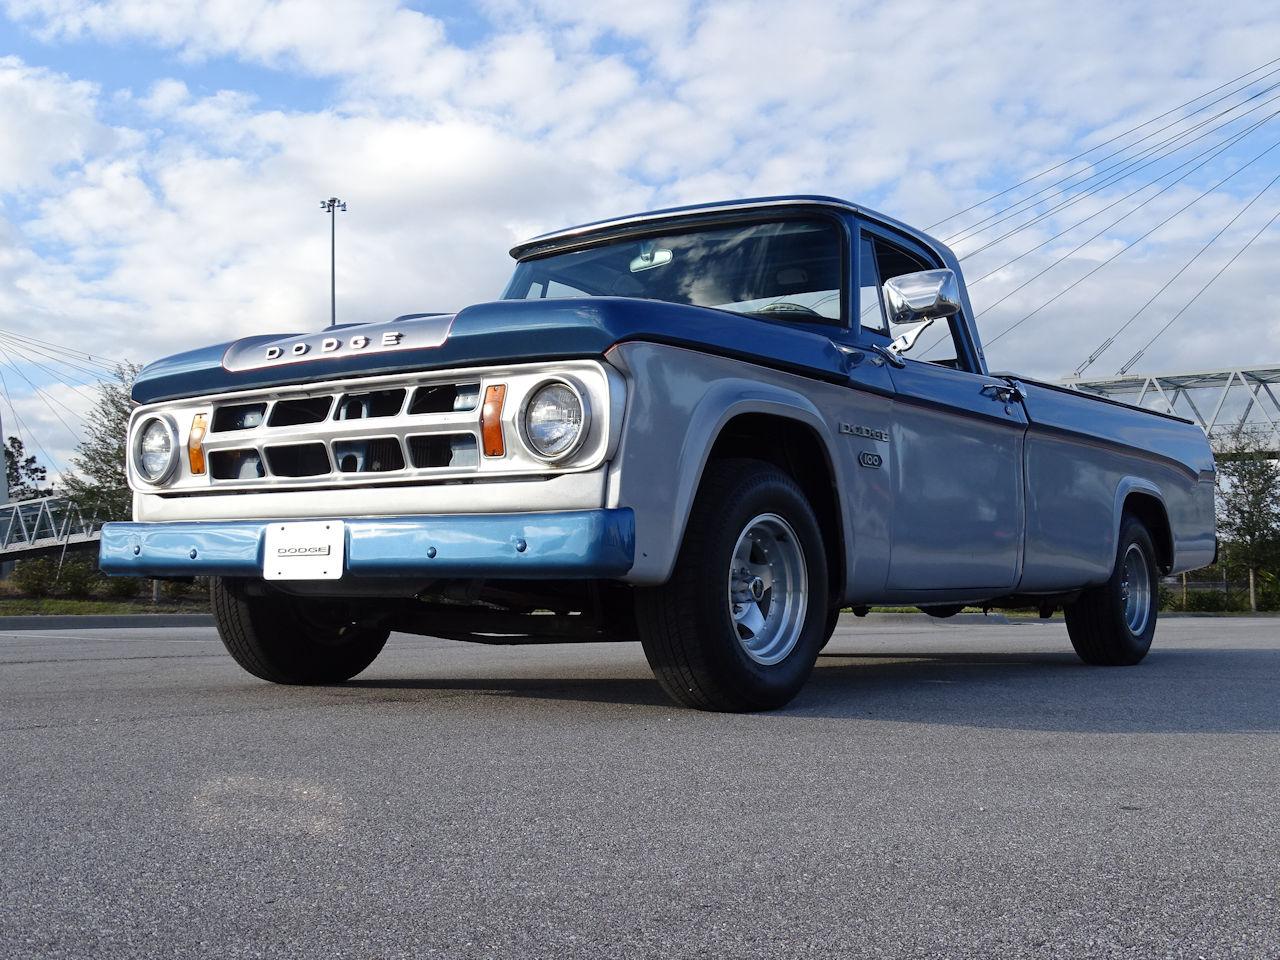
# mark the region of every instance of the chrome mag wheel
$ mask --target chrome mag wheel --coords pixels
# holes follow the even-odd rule
[[[775,514],[761,514],[749,521],[740,534],[733,552],[728,579],[728,607],[740,645],[751,659],[765,666],[779,663],[791,653],[800,638],[805,622],[808,598],[807,572],[803,551],[794,531],[787,521]]]
[[[1124,557],[1120,583],[1120,595],[1125,622],[1131,633],[1136,636],[1141,635],[1146,628],[1149,616],[1152,587],[1150,568],[1144,553],[1138,543],[1130,543]]]

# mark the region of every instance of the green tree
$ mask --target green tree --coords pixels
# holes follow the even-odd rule
[[[1280,465],[1265,438],[1253,431],[1238,430],[1217,444],[1218,474],[1218,523],[1226,543],[1227,564],[1245,568],[1248,573],[1251,610],[1257,610],[1256,576],[1274,561],[1280,546]]]
[[[62,482],[67,493],[77,501],[86,512],[96,512],[101,520],[128,520],[131,516],[131,495],[128,487],[126,471],[127,429],[132,408],[131,389],[141,367],[127,362],[117,366],[114,379],[99,382],[97,401],[86,420],[84,437],[71,461],[72,470]]]
[[[34,455],[28,455],[21,439],[15,436],[10,436],[4,451],[8,491],[10,501],[18,501],[47,496],[52,490],[47,484],[48,472],[46,467],[40,464]]]

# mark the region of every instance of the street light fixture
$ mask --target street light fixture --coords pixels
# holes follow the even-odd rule
[[[340,211],[344,212],[348,209],[346,202],[336,197],[330,197],[329,199],[320,201],[320,208],[330,215],[331,223],[331,321],[330,326],[336,326],[336,291],[335,268],[336,262],[335,257],[336,235],[336,212]]]

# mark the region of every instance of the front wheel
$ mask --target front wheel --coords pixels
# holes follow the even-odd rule
[[[1065,607],[1066,626],[1073,646],[1079,657],[1087,664],[1113,666],[1138,664],[1150,649],[1157,621],[1159,576],[1154,548],[1149,532],[1137,517],[1126,515],[1122,520],[1116,561],[1112,575],[1106,583],[1085,591],[1077,600]]]
[[[357,617],[346,603],[272,594],[256,596],[247,592],[241,583],[214,578],[210,588],[211,605],[220,638],[236,662],[249,673],[261,679],[280,684],[321,685],[340,683],[357,675],[372,663],[388,640],[389,630],[374,619]]]
[[[789,702],[808,678],[827,634],[828,602],[827,566],[821,534],[812,508],[795,481],[775,467],[759,461],[737,460],[710,463],[691,511],[685,537],[671,579],[664,585],[637,591],[637,625],[645,654],[661,686],[676,702],[699,709],[737,711],[777,708]]]

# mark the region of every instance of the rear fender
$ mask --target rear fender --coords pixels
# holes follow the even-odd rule
[[[1124,476],[1117,487],[1113,515],[1112,557],[1116,555],[1119,539],[1120,529],[1126,509],[1126,504],[1131,496],[1137,494],[1158,505],[1159,517],[1140,517],[1148,527],[1148,531],[1159,554],[1162,573],[1173,568],[1175,559],[1175,546],[1165,498],[1159,487],[1150,481],[1136,476]]]

